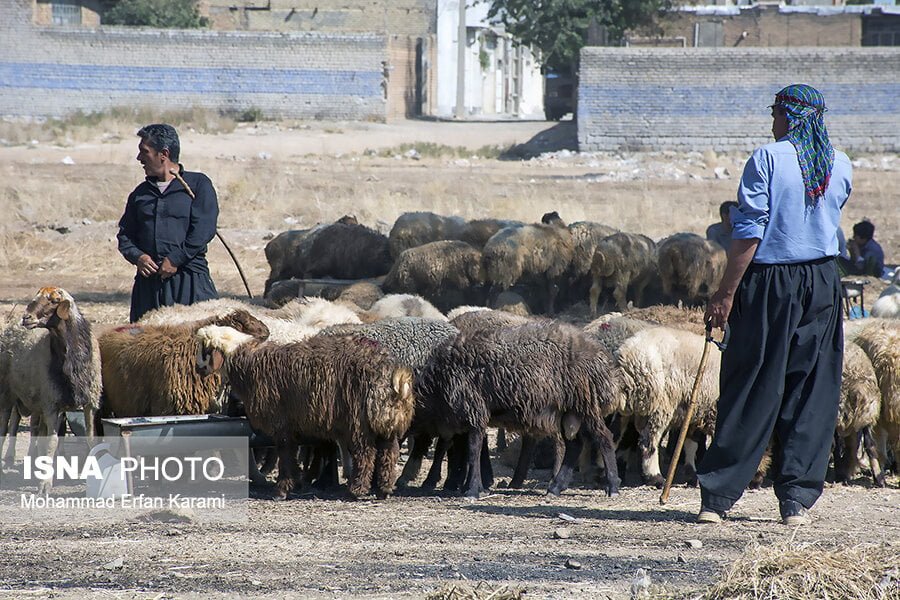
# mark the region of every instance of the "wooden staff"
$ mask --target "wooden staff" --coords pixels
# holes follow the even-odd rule
[[[250,290],[249,285],[242,268],[235,254],[221,235],[219,231],[215,230],[216,237],[220,240],[236,266],[246,290],[249,298],[253,300],[253,296]],[[182,184],[192,200],[196,198],[195,194],[191,188],[181,175],[177,169],[170,169],[169,172]]]

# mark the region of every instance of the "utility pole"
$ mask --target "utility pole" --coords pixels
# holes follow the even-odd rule
[[[459,0],[458,24],[457,75],[456,102],[454,117],[458,119],[464,118],[465,114],[465,84],[467,39],[466,16],[466,0]]]

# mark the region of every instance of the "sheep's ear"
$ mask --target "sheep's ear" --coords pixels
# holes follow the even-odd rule
[[[215,349],[211,351],[210,359],[212,367],[212,370],[214,373],[219,371],[223,367],[224,363],[224,354],[220,351]]]
[[[69,319],[70,317],[71,304],[70,304],[69,300],[62,300],[59,304],[56,309],[56,313],[59,319],[65,321]]]

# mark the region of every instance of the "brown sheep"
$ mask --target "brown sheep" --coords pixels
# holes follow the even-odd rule
[[[265,255],[270,268],[270,273],[265,283],[264,295],[268,295],[273,284],[278,281],[294,278],[302,278],[305,273],[310,249],[315,237],[329,224],[320,224],[313,228],[301,230],[292,230],[281,233],[267,243],[265,250]]]
[[[459,239],[466,225],[465,220],[460,217],[446,217],[429,212],[412,212],[402,214],[395,222],[390,232],[389,237],[390,254],[392,259],[396,260],[403,251],[429,243],[441,240],[452,240]]]
[[[356,498],[366,495],[375,481],[377,496],[384,497],[392,493],[396,478],[396,466],[399,456],[399,440],[409,427],[413,416],[412,373],[407,367],[399,367],[386,349],[373,341],[353,336],[315,336],[303,342],[288,344],[275,344],[230,328],[214,326],[203,327],[196,333],[202,348],[197,360],[198,371],[206,375],[222,371],[236,397],[243,402],[249,421],[254,428],[277,441],[280,463],[276,497],[285,498],[294,487],[296,474],[296,456],[299,443],[307,437],[336,441],[349,450],[354,465],[348,491]]]
[[[639,305],[643,303],[644,290],[656,275],[657,271],[656,256],[656,244],[649,238],[642,235],[619,232],[605,238],[598,243],[590,268],[592,283],[590,291],[590,306],[592,316],[596,316],[598,300],[601,292],[605,287],[612,287],[614,297],[618,310],[624,310],[627,305],[627,293],[630,287],[633,291],[634,304]]]
[[[680,303],[687,306],[696,306],[704,304],[716,290],[724,273],[726,261],[726,253],[719,245],[692,233],[677,233],[663,240],[658,244],[657,252],[660,277],[664,293],[670,297],[675,304]]]
[[[482,253],[465,242],[448,240],[429,243],[405,250],[399,255],[383,283],[381,288],[388,293],[407,293],[420,295],[432,303],[439,309],[445,311],[462,304],[478,303],[482,298],[481,290],[485,279],[481,260]]]
[[[330,225],[321,230],[312,241],[303,278],[329,277],[340,279],[358,279],[378,277],[387,273],[391,266],[391,257],[387,237],[367,227],[357,224],[347,224],[338,222]]]
[[[479,219],[468,221],[458,235],[458,239],[467,243],[479,250],[482,250],[484,246],[491,237],[500,230],[509,227],[520,227],[524,224],[518,221],[489,218]]]
[[[269,336],[268,328],[245,311],[239,310],[222,317],[210,317],[201,321],[170,325],[151,325],[135,324],[110,330],[99,337],[103,384],[102,414],[123,418],[143,416],[191,415],[213,413],[219,408],[218,400],[223,388],[220,377],[203,378],[197,374],[194,365],[200,346],[194,336],[198,329],[209,324],[228,325],[249,334]]]
[[[380,287],[372,283],[364,282],[358,282],[344,288],[338,293],[337,297],[333,299],[335,303],[354,306],[364,310],[368,310],[379,300],[384,297],[384,293]]]
[[[549,493],[558,494],[568,486],[581,446],[580,431],[597,444],[607,470],[607,494],[617,493],[619,483],[612,437],[602,418],[616,409],[615,374],[611,359],[602,347],[571,326],[550,322],[535,321],[522,325],[461,334],[450,342],[436,349],[415,383],[415,392],[428,417],[434,420],[445,439],[462,433],[468,436],[468,461],[465,495],[476,496],[483,490],[480,460],[485,430],[489,424],[511,428],[539,437],[559,435],[565,439],[566,450],[563,464],[551,483]]]
[[[844,349],[843,371],[841,384],[840,407],[835,434],[837,443],[835,449],[835,479],[841,483],[852,479],[858,468],[858,459],[859,439],[863,440],[865,449],[869,458],[875,484],[881,487],[885,486],[885,477],[880,468],[877,453],[871,431],[876,426],[881,408],[881,397],[875,372],[872,363],[863,350],[855,342],[845,342]]]
[[[887,451],[893,451],[895,461],[900,466],[900,321],[893,319],[870,319],[852,334],[852,340],[860,346],[872,362],[881,394],[881,412],[878,424],[878,436],[881,442],[883,464],[887,464]]]
[[[666,305],[655,305],[650,307],[630,309],[621,315],[628,318],[691,332],[697,335],[705,336],[704,308],[681,307]]]
[[[572,260],[574,249],[572,234],[560,220],[553,224],[537,224],[502,229],[489,239],[482,251],[487,280],[491,285],[491,300],[495,299],[500,293],[508,289],[521,280],[528,280],[541,286],[547,293],[546,312],[553,315],[555,308],[555,300],[560,288],[560,284]]]

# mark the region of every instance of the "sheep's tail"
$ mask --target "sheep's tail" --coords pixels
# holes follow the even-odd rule
[[[397,367],[391,375],[391,389],[388,397],[381,401],[369,401],[368,406],[369,420],[372,430],[378,435],[385,438],[405,433],[411,423],[414,409],[413,380],[412,372],[406,367]]]

